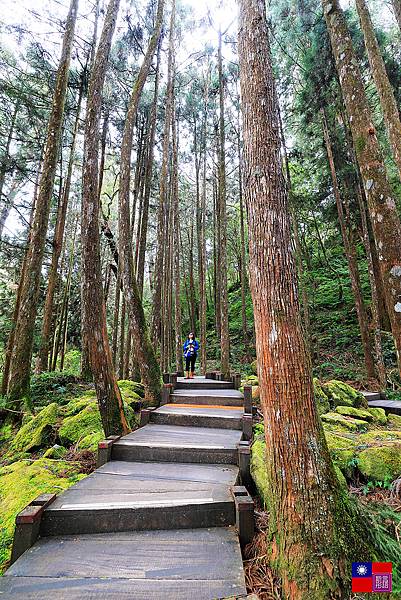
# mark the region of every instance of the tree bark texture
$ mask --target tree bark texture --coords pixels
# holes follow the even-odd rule
[[[83,317],[86,329],[90,363],[95,385],[101,417],[105,435],[126,433],[129,429],[125,415],[120,391],[117,384],[113,366],[107,331],[105,306],[103,292],[100,249],[99,213],[100,209],[98,184],[99,180],[98,167],[99,133],[101,114],[101,95],[106,73],[112,38],[114,32],[120,0],[109,0],[103,28],[95,58],[89,85],[85,126],[84,147],[81,236],[83,271]]]
[[[30,375],[34,330],[39,297],[42,264],[55,176],[60,144],[69,72],[69,66],[74,37],[78,6],[78,0],[71,0],[63,41],[60,63],[58,68],[51,112],[49,120],[43,165],[26,264],[26,276],[23,281],[18,319],[16,325],[14,346],[12,354],[8,392],[9,398],[16,402],[23,397],[29,395]]]
[[[392,3],[393,9],[397,22],[400,31],[401,33],[401,0],[392,0]]]
[[[387,309],[389,316],[396,349],[399,370],[401,371],[401,224],[397,213],[396,204],[386,173],[371,113],[368,105],[362,78],[355,56],[350,35],[338,0],[322,0],[323,7],[344,100],[349,120],[354,146],[367,200],[379,261]]]
[[[164,0],[159,0],[157,7],[155,26],[132,92],[125,123],[121,148],[119,202],[119,224],[120,266],[123,284],[123,291],[126,302],[129,324],[135,347],[135,353],[145,390],[145,395],[148,400],[157,404],[160,400],[161,388],[161,375],[155,352],[150,340],[140,294],[136,281],[134,260],[132,246],[132,236],[130,210],[130,194],[131,160],[133,131],[138,110],[139,100],[150,69],[159,40],[163,22]]]
[[[298,291],[295,252],[292,240],[291,219],[285,182],[281,164],[279,119],[270,54],[264,0],[240,0],[239,55],[243,118],[244,156],[244,193],[248,215],[250,263],[250,284],[254,308],[259,382],[265,424],[267,487],[269,491],[269,538],[271,542],[270,563],[276,567],[282,579],[282,597],[293,600],[318,600],[348,597],[349,589],[345,549],[360,543],[362,556],[367,554],[364,537],[353,531],[347,518],[348,498],[337,480],[314,399],[311,367],[302,329]]]
[[[389,140],[392,148],[394,159],[401,178],[401,124],[399,111],[387,73],[368,8],[365,0],[356,0],[356,5],[364,38],[371,71],[380,100]]]

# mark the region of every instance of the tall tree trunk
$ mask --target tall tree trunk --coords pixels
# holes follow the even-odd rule
[[[401,33],[401,0],[392,0],[392,2],[393,10]]]
[[[87,336],[90,364],[94,379],[101,417],[105,435],[119,434],[129,430],[124,410],[121,394],[116,381],[107,332],[106,313],[103,293],[100,251],[99,212],[100,208],[98,184],[99,180],[98,168],[99,130],[101,114],[101,97],[120,0],[110,0],[107,10],[90,80],[88,93],[84,143],[83,178],[81,235],[83,271],[83,314]]]
[[[48,361],[51,329],[53,317],[54,299],[54,295],[57,283],[57,275],[64,234],[65,224],[69,199],[71,182],[74,164],[76,140],[78,131],[85,78],[85,70],[81,77],[81,82],[78,96],[76,117],[72,135],[72,140],[70,150],[70,154],[64,186],[57,213],[57,219],[53,241],[53,249],[51,263],[48,275],[48,282],[45,301],[43,321],[42,325],[41,340],[39,351],[37,369],[41,371],[47,370],[48,366]]]
[[[163,289],[165,239],[164,235],[167,216],[168,169],[169,163],[169,149],[173,93],[173,66],[175,50],[174,48],[175,26],[175,0],[172,0],[172,4],[170,22],[168,60],[166,100],[165,116],[163,140],[162,161],[160,175],[159,205],[158,212],[157,235],[157,244],[154,274],[153,313],[152,333],[156,346],[159,344],[161,337],[161,311],[163,299],[162,295]]]
[[[220,267],[219,269],[220,261],[220,248],[221,244],[220,239],[220,219],[219,212],[218,189],[218,172],[213,179],[213,233],[214,255],[214,295],[215,319],[216,337],[218,341],[221,337],[221,296]]]
[[[294,600],[320,600],[324,598],[344,598],[349,596],[349,579],[345,575],[349,566],[349,556],[359,548],[360,555],[368,555],[368,528],[358,516],[345,491],[341,487],[335,473],[314,399],[311,366],[302,330],[288,196],[281,165],[278,109],[271,62],[264,0],[240,0],[239,51],[243,117],[244,155],[244,191],[249,220],[250,284],[255,314],[256,344],[261,400],[265,421],[267,486],[269,511],[269,529],[267,537],[271,544],[269,559],[282,578],[282,597]],[[348,527],[350,522],[356,522],[361,529]]]
[[[3,207],[0,211],[0,239],[1,241],[3,231],[5,226],[5,224],[14,205],[15,199],[19,190],[18,180],[14,177],[9,189],[8,193],[4,199]]]
[[[14,133],[16,121],[19,109],[19,101],[17,100],[15,104],[11,119],[10,127],[8,132],[7,139],[4,151],[4,156],[0,165],[0,206],[2,205],[0,220],[0,240],[1,240],[5,223],[12,208],[12,198],[8,197],[3,197],[3,192],[5,180],[10,167],[9,163],[10,159],[10,149]]]
[[[180,255],[180,240],[179,235],[180,229],[179,206],[178,171],[178,141],[177,124],[175,116],[175,110],[173,110],[172,133],[173,156],[172,169],[172,193],[173,213],[174,217],[173,224],[174,269],[174,304],[175,338],[175,368],[178,373],[183,374],[184,370],[183,361],[182,334],[181,288]]]
[[[368,321],[360,286],[360,277],[355,253],[355,249],[352,245],[346,228],[344,216],[342,199],[340,193],[328,127],[327,121],[324,109],[321,110],[324,137],[329,164],[340,227],[344,247],[344,251],[347,259],[351,283],[359,325],[366,370],[368,378],[372,379],[376,376],[369,334]]]
[[[219,32],[218,51],[219,95],[219,212],[220,234],[220,262],[219,266],[221,287],[220,291],[221,295],[221,301],[220,305],[221,315],[221,371],[224,379],[228,379],[230,374],[229,353],[230,348],[228,314],[227,264],[227,225],[226,202],[226,176],[225,153],[225,127],[224,104],[224,83],[222,57],[222,35],[221,28]]]
[[[119,348],[118,373],[119,379],[124,379],[125,350],[125,343],[126,321],[126,304],[125,297],[123,297],[120,320],[120,325]]]
[[[401,178],[401,124],[398,107],[395,99],[392,87],[388,78],[386,70],[367,5],[365,0],[356,0],[356,5],[363,33],[371,71],[379,96],[389,140],[393,151],[393,155]]]
[[[246,264],[246,250],[245,227],[244,205],[243,200],[242,169],[242,152],[241,145],[240,128],[238,123],[237,145],[238,151],[238,179],[239,191],[240,241],[241,245],[240,264],[241,300],[241,307],[242,329],[244,345],[247,346],[248,342],[248,331],[246,309],[246,294],[248,287]]]
[[[164,0],[158,0],[155,26],[132,92],[125,123],[121,150],[119,202],[119,233],[121,269],[123,285],[123,291],[126,301],[130,327],[135,347],[135,356],[139,366],[142,380],[145,386],[145,397],[156,404],[160,401],[161,387],[161,377],[160,370],[153,347],[150,341],[141,299],[136,280],[132,246],[132,238],[129,200],[130,189],[131,158],[133,130],[137,114],[140,96],[151,66],[152,60],[159,41],[163,20]]]
[[[366,96],[362,78],[356,60],[351,39],[343,13],[337,0],[322,0],[323,7],[344,100],[349,119],[356,154],[368,204],[380,266],[388,314],[395,343],[399,369],[401,374],[401,226],[391,188],[387,176]]]
[[[152,173],[153,169],[155,141],[157,118],[157,104],[159,92],[160,66],[160,59],[161,37],[160,38],[157,51],[156,72],[155,79],[154,96],[151,109],[149,135],[147,146],[148,150],[145,175],[145,184],[143,204],[143,209],[141,221],[140,235],[138,255],[137,270],[136,269],[138,289],[142,298],[143,292],[145,261],[148,224],[150,196],[152,184]]]
[[[48,222],[61,136],[65,102],[69,72],[70,57],[73,44],[78,5],[78,0],[72,0],[67,18],[60,62],[58,69],[52,107],[49,122],[43,167],[27,258],[26,271],[29,276],[24,278],[21,290],[20,308],[16,325],[15,340],[12,356],[8,389],[8,396],[12,401],[17,402],[22,398],[29,395],[31,361],[35,322],[39,297],[39,289]]]

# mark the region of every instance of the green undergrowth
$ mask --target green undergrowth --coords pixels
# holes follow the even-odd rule
[[[39,495],[43,493],[60,493],[85,476],[80,471],[80,467],[78,463],[41,458],[36,460],[21,460],[0,468],[0,574],[3,571],[9,560],[14,529],[15,515]]]

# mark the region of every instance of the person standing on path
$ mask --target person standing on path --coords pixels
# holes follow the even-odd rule
[[[186,360],[186,378],[194,378],[195,364],[199,347],[199,342],[195,338],[194,332],[190,332],[186,340],[185,340],[183,348],[184,352],[184,356]]]

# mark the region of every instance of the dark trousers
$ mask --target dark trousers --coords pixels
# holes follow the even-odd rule
[[[186,371],[189,371],[194,372],[195,370],[195,364],[197,356],[197,355],[195,352],[194,354],[186,356]]]

